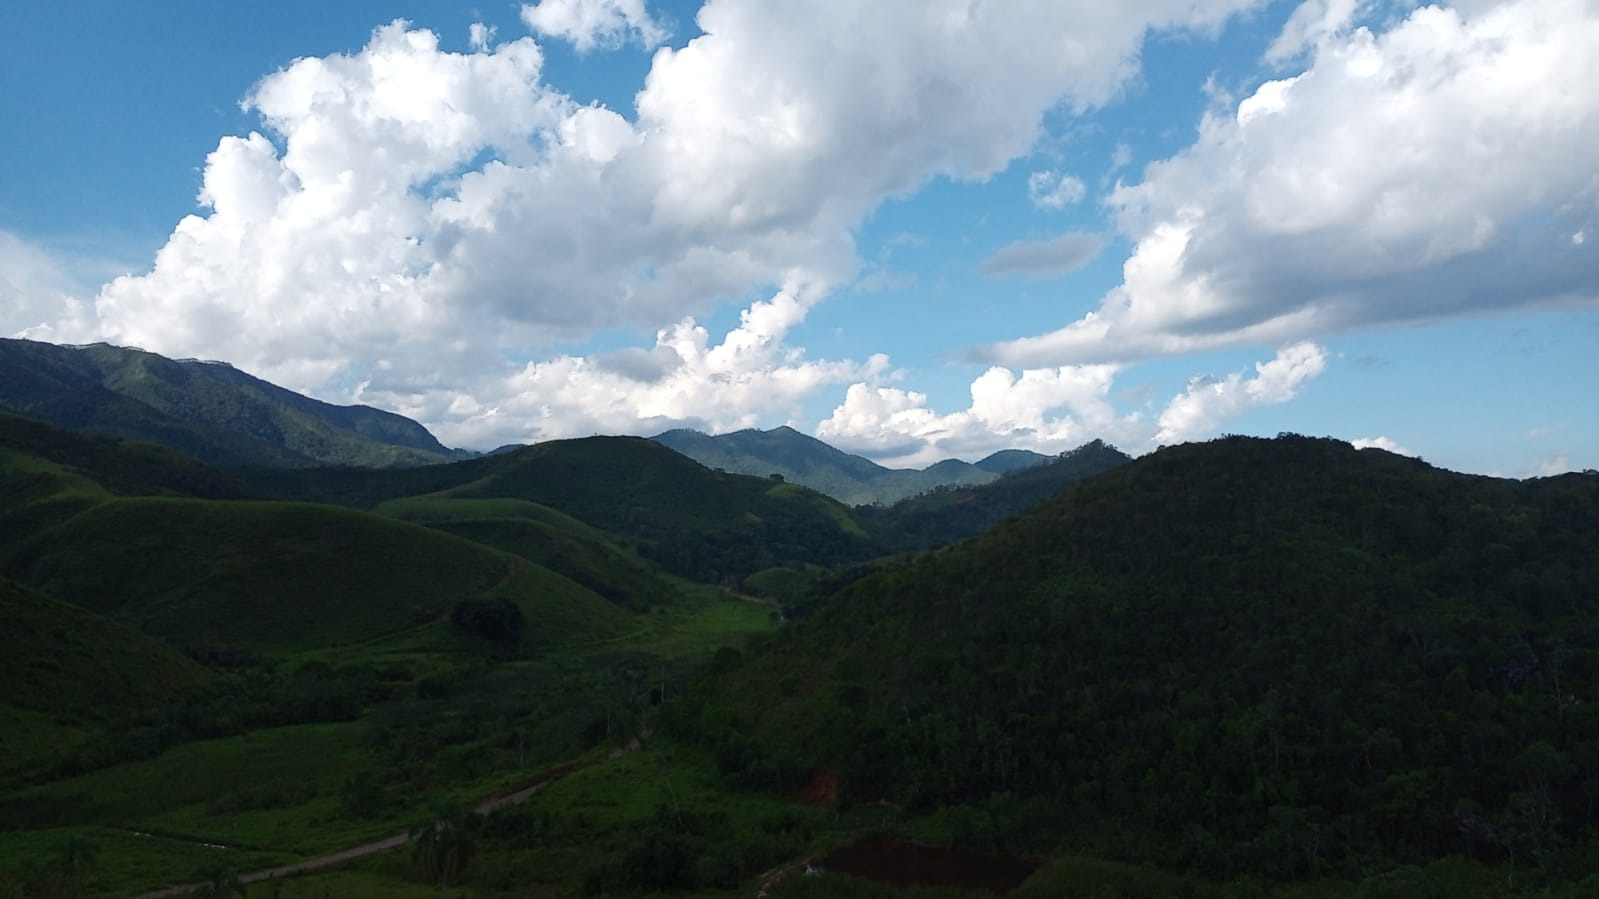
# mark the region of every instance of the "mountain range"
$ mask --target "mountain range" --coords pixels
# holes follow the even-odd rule
[[[269,867],[384,841],[463,797],[523,795],[527,804],[469,818],[477,856],[448,883],[462,895],[901,896],[821,860],[838,846],[939,858],[913,872],[938,895],[968,895],[943,863],[989,852],[1022,871],[1015,896],[1591,897],[1599,869],[1599,473],[1514,481],[1444,472],[1421,461],[1320,437],[1230,438],[1165,448],[1135,460],[1098,440],[1055,457],[1005,452],[974,466],[989,482],[935,486],[892,504],[848,505],[801,482],[811,476],[854,491],[899,477],[790,430],[667,437],[707,446],[754,475],[714,470],[657,441],[625,436],[559,440],[436,464],[399,464],[373,441],[383,467],[310,465],[313,434],[379,435],[434,450],[413,422],[305,403],[224,367],[107,348],[0,345],[7,409],[79,410],[86,433],[0,410],[0,883],[31,895],[138,895],[162,885]],[[285,883],[293,895],[425,895],[400,848],[373,862]],[[97,870],[50,854],[75,839],[105,847]],[[772,881],[812,860],[827,871]]]
[[[0,339],[0,409],[86,433],[128,438],[172,447],[210,464],[226,467],[340,465],[382,467],[438,463],[472,455],[446,448],[421,425],[405,417],[366,406],[338,406],[318,401],[246,374],[224,363],[170,359],[140,350],[100,344],[74,347],[24,340]]]
[[[670,430],[651,438],[711,468],[757,476],[777,475],[826,494],[850,505],[890,504],[947,485],[973,485],[991,482],[1002,474],[1044,462],[1050,457],[1024,450],[1001,450],[973,464],[951,458],[919,470],[887,468],[860,456],[847,453],[785,425],[766,431],[750,429],[714,436],[688,429]]]

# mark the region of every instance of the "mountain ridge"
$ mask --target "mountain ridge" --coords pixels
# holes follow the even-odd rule
[[[229,468],[257,465],[284,467],[343,464],[383,467],[438,463],[471,455],[444,447],[421,423],[369,406],[340,406],[316,400],[253,376],[223,362],[176,360],[141,350],[100,343],[73,347],[14,338],[0,340],[0,409],[78,432],[137,440],[171,447],[212,465]]]
[[[1008,471],[1043,462],[1050,457],[1024,450],[1001,450],[973,464],[957,459],[945,459],[921,469],[893,469],[840,449],[786,425],[766,430],[745,429],[715,436],[688,428],[672,429],[650,438],[712,468],[760,477],[779,475],[853,506],[889,504],[944,486],[988,483]]]

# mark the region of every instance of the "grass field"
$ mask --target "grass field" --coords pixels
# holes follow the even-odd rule
[[[52,847],[76,834],[99,846],[99,859],[87,888],[119,896],[168,882],[189,880],[207,864],[222,863],[240,872],[331,852],[404,831],[431,801],[470,802],[527,777],[533,772],[597,748],[600,756],[646,725],[660,685],[680,690],[689,672],[722,646],[734,646],[773,627],[770,608],[705,588],[689,588],[677,605],[633,617],[605,605],[626,624],[608,631],[592,622],[567,621],[559,632],[602,637],[561,643],[531,657],[494,660],[472,651],[471,640],[438,621],[341,649],[302,650],[284,655],[280,664],[350,672],[386,666],[411,672],[405,697],[376,704],[351,721],[256,729],[240,735],[183,742],[157,755],[0,795],[0,809],[61,825],[0,832],[0,873],[50,863]],[[572,802],[596,830],[607,831],[646,819],[675,792],[680,802],[715,803],[714,774],[703,760],[663,759],[648,749],[581,771],[552,787],[550,810]],[[251,887],[251,894],[294,896],[421,895],[408,855],[401,849],[380,860]],[[559,858],[597,865],[600,857],[567,847],[543,871],[561,894],[573,885]],[[361,814],[350,813],[352,783],[364,775],[376,781],[372,808]],[[47,741],[53,734],[42,728],[31,739]],[[753,809],[769,808],[769,800],[751,800]]]

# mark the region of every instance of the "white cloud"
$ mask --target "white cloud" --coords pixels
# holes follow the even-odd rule
[[[1103,248],[1103,240],[1095,234],[1080,232],[1069,232],[1050,239],[1041,241],[1019,241],[1004,246],[982,261],[981,267],[984,272],[994,275],[1018,274],[1036,277],[1054,277],[1079,269],[1097,257]]]
[[[1350,329],[1555,303],[1599,302],[1599,247],[1569,239],[1599,221],[1599,179],[1591,160],[1599,129],[1599,8],[1576,0],[1520,0],[1466,10],[1425,7],[1379,36],[1364,28],[1339,32],[1347,4],[1319,4],[1313,65],[1299,76],[1266,83],[1230,115],[1207,115],[1194,146],[1147,169],[1142,184],[1119,187],[1110,197],[1122,230],[1138,242],[1119,286],[1106,295],[1097,311],[1052,333],[979,349],[975,358],[1023,367],[1125,360],[1250,343],[1278,344]]]
[[[1533,477],[1551,477],[1573,471],[1574,469],[1569,460],[1568,456],[1563,453],[1541,459],[1535,462]]]
[[[1191,380],[1187,390],[1173,399],[1159,417],[1155,441],[1162,445],[1202,439],[1218,432],[1223,425],[1256,406],[1281,403],[1293,398],[1305,382],[1321,374],[1325,367],[1326,353],[1313,343],[1303,342],[1281,349],[1271,361],[1257,364],[1255,377],[1246,380],[1241,373],[1233,373],[1223,379],[1197,378]]]
[[[1379,436],[1368,438],[1357,438],[1350,442],[1357,449],[1364,449],[1373,448],[1404,456],[1417,457],[1419,454],[1405,447],[1393,440],[1385,436]]]
[[[968,409],[941,415],[929,407],[926,394],[863,382],[850,385],[843,402],[816,429],[817,436],[849,451],[861,453],[889,465],[921,467],[947,457],[974,459],[1004,448],[1022,448],[1047,453],[1059,453],[1098,437],[1136,455],[1159,445],[1209,437],[1252,408],[1285,402],[1325,368],[1326,353],[1314,344],[1304,343],[1284,348],[1271,360],[1258,364],[1253,379],[1236,372],[1223,379],[1199,378],[1169,403],[1156,422],[1147,421],[1140,411],[1120,412],[1111,400],[1118,366],[1100,364],[1014,372],[1003,367],[993,366],[972,382]]]
[[[1369,0],[1306,0],[1291,14],[1282,31],[1265,53],[1265,60],[1274,63],[1283,63],[1308,49],[1317,48],[1334,37],[1345,33],[1353,19],[1369,4]]]
[[[530,363],[505,376],[481,383],[470,401],[448,391],[429,390],[411,394],[375,391],[369,386],[363,397],[433,423],[440,438],[453,445],[485,447],[587,433],[656,432],[683,425],[716,432],[756,426],[764,414],[800,415],[802,401],[825,387],[878,376],[887,365],[887,357],[875,356],[863,363],[806,359],[803,348],[788,346],[783,337],[806,316],[807,306],[794,291],[785,290],[744,310],[739,324],[713,346],[708,331],[690,318],[658,333],[654,349],[631,348],[587,357],[565,356]]]
[[[657,51],[631,120],[602,107],[580,105],[542,81],[543,55],[532,37],[498,43],[486,29],[471,30],[472,53],[445,52],[433,33],[398,21],[379,29],[359,52],[301,59],[261,80],[244,103],[262,117],[262,132],[222,139],[206,161],[200,199],[209,208],[180,221],[148,272],[105,284],[94,303],[96,336],[174,355],[223,358],[261,376],[333,399],[392,396],[445,432],[460,429],[470,407],[502,410],[496,433],[557,433],[564,404],[520,394],[577,378],[586,386],[621,378],[600,405],[649,417],[638,386],[675,383],[670,359],[656,348],[591,361],[558,355],[554,347],[605,331],[674,333],[711,309],[782,290],[807,309],[858,270],[853,233],[877,205],[938,177],[982,180],[1033,149],[1046,111],[1106,103],[1136,74],[1138,51],[1149,29],[1208,29],[1261,0],[1150,0],[1141,4],[1043,3],[1023,14],[1010,5],[940,6],[911,0],[863,5],[846,0],[784,3],[714,0],[698,13],[699,38]],[[543,3],[528,10],[542,32],[607,41],[606,10],[618,11],[632,36],[651,42],[644,5]],[[797,357],[773,364],[771,376],[791,388],[871,363],[812,363]],[[740,328],[704,355],[734,353],[753,332]],[[631,431],[620,411],[585,418]],[[683,366],[714,380],[727,375],[708,362],[696,370],[689,354]],[[693,400],[683,414],[726,415]],[[751,390],[745,413],[759,414],[762,394]]]
[[[1028,179],[1028,193],[1030,201],[1037,207],[1044,209],[1059,210],[1082,200],[1086,192],[1086,186],[1080,178],[1051,170],[1033,172]]]
[[[1024,448],[1047,453],[1068,450],[1096,437],[1136,440],[1138,415],[1119,417],[1107,398],[1116,372],[1115,367],[1099,365],[1022,372],[1020,376],[1002,367],[991,368],[971,383],[971,405],[966,410],[940,415],[928,407],[926,394],[860,382],[849,386],[844,401],[815,429],[818,437],[844,449],[868,455],[889,465],[922,467],[944,458],[957,457],[973,459],[1003,448]]]
[[[24,338],[56,342],[72,342],[87,339],[95,333],[92,308],[81,299],[88,287],[84,270],[99,271],[104,263],[71,258],[5,230],[0,230],[0,337]]]
[[[631,40],[648,49],[656,47],[668,38],[668,31],[649,14],[644,0],[543,0],[534,4],[523,4],[520,17],[528,27],[539,34],[566,40],[581,54],[596,49],[616,49]]]

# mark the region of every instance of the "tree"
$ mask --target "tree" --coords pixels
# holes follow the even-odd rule
[[[431,809],[427,818],[411,827],[409,834],[413,844],[413,857],[423,878],[429,881],[438,880],[442,895],[447,896],[450,878],[464,872],[472,855],[474,820],[471,812],[463,807],[447,803],[436,803]]]
[[[236,894],[241,896],[246,895],[246,888],[234,870],[221,864],[214,864],[200,870],[196,876],[202,881],[202,885],[190,895],[204,899],[228,899]]]

